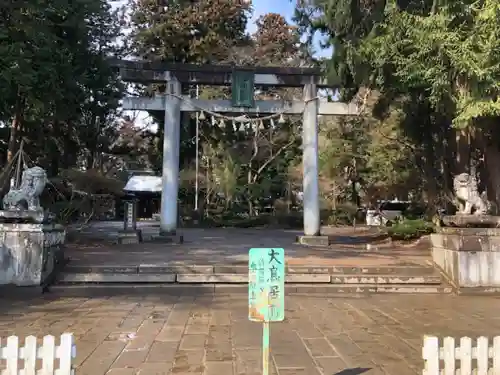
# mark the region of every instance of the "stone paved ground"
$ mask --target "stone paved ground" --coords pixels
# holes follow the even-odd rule
[[[182,229],[185,240],[184,244],[167,244],[146,242],[136,245],[106,245],[100,240],[98,244],[80,245],[68,245],[65,255],[71,258],[71,266],[137,266],[141,264],[165,265],[179,262],[185,265],[206,265],[210,264],[227,265],[248,265],[248,250],[253,247],[284,247],[288,265],[359,266],[367,266],[425,264],[430,260],[430,248],[428,243],[421,243],[417,246],[397,246],[373,245],[368,252],[363,242],[374,232],[361,229],[354,231],[350,228],[334,228],[327,231],[335,238],[334,244],[329,247],[308,247],[294,244],[295,238],[301,232],[289,230],[219,228],[201,229]],[[111,223],[103,222],[96,228],[90,227],[95,232],[110,233],[117,227],[110,227]],[[143,225],[142,230],[156,233],[158,229]],[[353,247],[353,243],[359,245]]]
[[[58,335],[66,331],[74,332],[76,338],[78,375],[153,375],[157,374],[252,375],[260,374],[260,353],[261,328],[259,324],[247,321],[246,296],[241,294],[232,296],[216,295],[188,296],[173,296],[154,288],[133,290],[129,289],[90,289],[75,296],[53,294],[28,300],[20,297],[16,300],[3,298],[0,307],[0,338],[14,333],[19,336],[52,334]],[[271,336],[272,374],[285,375],[383,374],[400,375],[421,373],[421,343],[423,334],[459,336],[500,335],[499,298],[432,295],[375,295],[360,297],[352,295],[326,296],[289,296],[286,300],[286,322],[272,324]]]

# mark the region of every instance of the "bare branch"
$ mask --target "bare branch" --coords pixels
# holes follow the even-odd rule
[[[263,163],[258,169],[256,172],[253,177],[253,181],[251,182],[255,183],[260,174],[264,171],[267,166],[273,162],[279,155],[289,147],[295,143],[296,139],[295,136],[293,139],[286,144],[279,148],[277,152]]]

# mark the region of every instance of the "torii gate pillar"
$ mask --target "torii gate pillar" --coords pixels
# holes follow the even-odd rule
[[[179,159],[180,145],[181,107],[181,85],[179,81],[172,76],[167,83],[167,92],[177,96],[167,95],[165,98],[165,109],[163,143],[162,176],[162,188],[160,218],[160,236],[171,236],[176,234],[178,214]]]
[[[317,89],[315,84],[306,84],[304,87],[304,93],[303,97],[304,101],[303,126],[303,189],[303,203],[304,233],[305,236],[320,236],[320,222],[318,160],[318,108]]]

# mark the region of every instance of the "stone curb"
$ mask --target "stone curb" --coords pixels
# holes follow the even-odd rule
[[[93,296],[100,291],[106,293],[115,295],[121,292],[126,294],[129,293],[148,291],[169,294],[194,295],[219,294],[248,294],[248,285],[226,284],[130,284],[126,285],[86,284],[81,284],[77,285],[55,285],[51,287],[51,292],[80,295],[89,291]],[[295,294],[306,294],[310,295],[319,294],[371,294],[375,293],[400,294],[410,293],[435,294],[452,293],[452,287],[394,285],[389,287],[385,286],[369,285],[345,285],[325,284],[321,285],[301,284],[286,284],[285,289],[286,295]]]
[[[189,284],[248,284],[248,275],[240,274],[185,274],[163,273],[156,274],[150,273],[137,274],[124,272],[126,273],[63,273],[58,276],[58,283],[166,283]],[[424,285],[434,285],[441,284],[442,280],[440,275],[407,276],[391,275],[339,275],[339,276],[324,274],[287,274],[285,282],[290,283],[319,284],[373,285],[405,284]]]
[[[176,274],[135,274],[123,273],[119,274],[103,273],[73,273],[69,274],[62,274],[58,276],[58,282],[73,283],[176,283]]]
[[[461,288],[455,288],[455,292],[459,295],[469,296],[470,295],[474,295],[495,296],[499,296],[500,294],[500,287],[463,287]]]
[[[116,273],[139,274],[159,274],[163,273],[178,274],[203,274],[207,275],[214,274],[248,274],[248,266],[200,265],[178,265],[174,264],[166,266],[159,265],[117,266],[75,266],[68,264],[64,270],[67,273],[106,273],[111,274]],[[431,275],[435,273],[435,268],[429,265],[415,266],[376,266],[368,267],[346,266],[300,266],[288,265],[286,268],[286,274],[314,274],[337,275],[356,275],[360,274],[379,275],[386,275],[395,274],[403,276],[424,275]]]
[[[405,284],[409,285],[414,284],[418,285],[422,284],[427,286],[432,284],[437,285],[442,283],[442,279],[440,275],[436,274],[434,275],[412,276],[386,275],[347,275],[338,277],[333,275],[331,277],[331,283],[336,284],[375,284],[379,285],[398,284]]]

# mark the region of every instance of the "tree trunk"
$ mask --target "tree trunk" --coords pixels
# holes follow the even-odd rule
[[[471,140],[470,129],[464,130],[456,130],[451,132],[455,134],[455,143],[456,147],[455,152],[455,163],[454,174],[467,173],[471,172],[470,168],[471,156]]]
[[[452,146],[450,146],[449,138],[450,138],[448,134],[452,131],[450,125],[443,125],[439,128],[442,130],[438,133],[438,139],[434,146],[437,155],[436,160],[439,160],[438,164],[439,166],[439,171],[441,175],[441,184],[439,185],[441,189],[441,195],[443,192],[447,194],[453,190],[453,180],[452,176],[453,172],[453,167],[452,158],[449,156],[452,155]]]
[[[251,217],[255,216],[253,215],[254,213],[254,209],[253,204],[251,196],[248,200],[247,198],[248,208],[248,213],[250,217]]]
[[[253,177],[252,174],[252,161],[250,161],[249,165],[249,169],[247,173],[247,193],[248,213],[250,217],[253,216],[254,210],[252,199],[253,199],[253,195],[251,191],[250,192],[250,187],[252,184]]]
[[[14,156],[16,149],[20,129],[22,120],[22,109],[23,105],[20,93],[19,93],[16,101],[15,112],[11,123],[10,130],[8,145],[7,154],[7,163],[11,162]]]
[[[95,158],[93,157],[95,156],[93,152],[91,151],[89,151],[86,157],[86,168],[87,170],[94,169],[95,166],[94,165]]]
[[[435,161],[440,157],[436,154],[441,151],[437,148],[433,138],[434,134],[428,130],[422,131],[421,137],[423,150],[422,153],[423,161],[421,169],[426,178],[423,187],[423,192],[426,198],[430,202],[437,202],[442,192],[440,191],[439,184],[439,175],[443,173],[443,165],[437,166]],[[427,118],[426,125],[431,129],[433,128]]]
[[[483,163],[480,163],[480,175],[483,185],[483,189],[486,189],[488,200],[495,203],[497,210],[496,214],[499,214],[498,210],[500,207],[500,169],[498,165],[498,160],[500,160],[500,138],[495,130],[497,124],[493,123],[489,128],[489,132],[484,129],[478,129],[477,137],[478,147],[482,152]]]
[[[354,205],[357,207],[361,206],[360,205],[360,200],[356,184],[357,178],[355,178],[351,180],[352,194],[351,200],[353,205]]]

